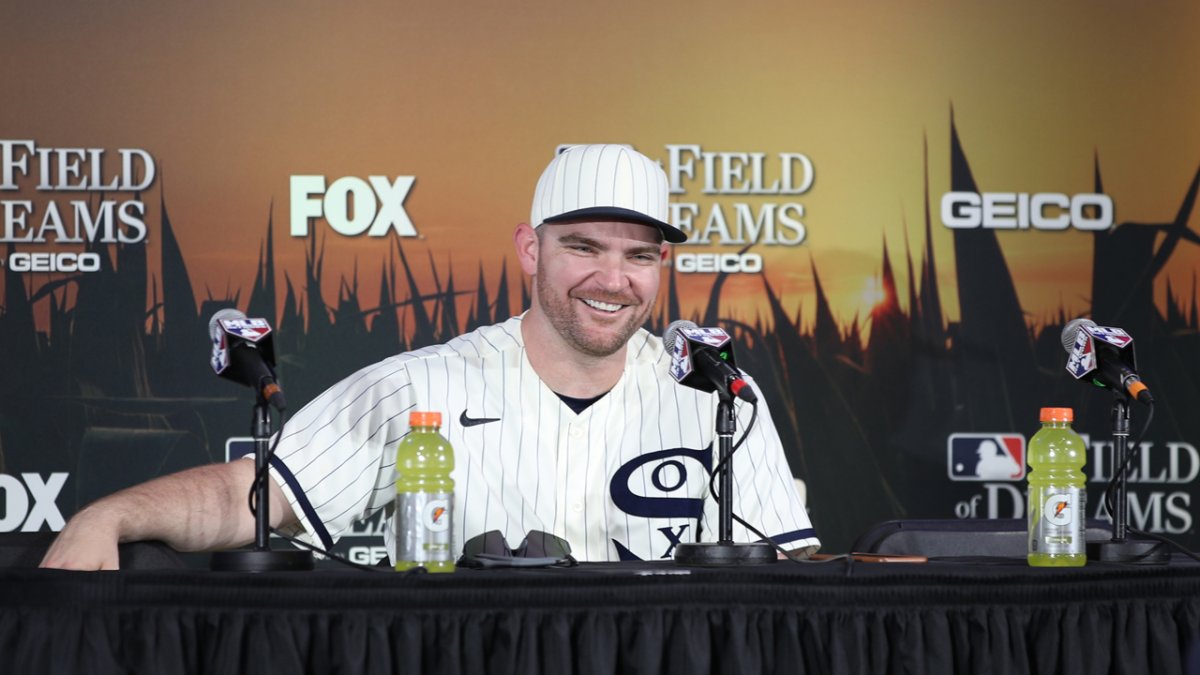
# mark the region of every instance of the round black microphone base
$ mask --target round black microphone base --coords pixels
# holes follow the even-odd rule
[[[678,565],[701,567],[718,567],[760,565],[777,562],[776,550],[770,545],[762,542],[754,543],[682,543],[675,546],[674,559]]]
[[[1088,559],[1094,561],[1129,563],[1134,564],[1156,565],[1169,563],[1171,556],[1171,551],[1165,543],[1152,540],[1126,540],[1122,541],[1110,540],[1111,541],[1088,542],[1087,547]]]
[[[216,551],[211,555],[210,568],[215,571],[252,572],[287,571],[308,571],[314,568],[312,552],[305,550],[251,550]]]

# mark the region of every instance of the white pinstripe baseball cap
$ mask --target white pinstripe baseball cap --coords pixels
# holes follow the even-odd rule
[[[639,223],[657,227],[669,243],[685,242],[688,236],[668,222],[668,184],[666,175],[658,164],[627,145],[594,144],[570,146],[560,151],[545,169],[538,182],[532,206],[530,224],[536,228],[545,223],[606,219]]]

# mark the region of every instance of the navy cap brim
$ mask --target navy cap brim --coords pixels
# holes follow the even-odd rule
[[[657,227],[662,233],[665,240],[672,244],[682,243],[687,240],[687,235],[681,230],[669,224],[637,211],[618,207],[602,207],[584,208],[556,215],[545,219],[544,223],[557,223],[572,222],[584,220],[611,220],[637,223]]]

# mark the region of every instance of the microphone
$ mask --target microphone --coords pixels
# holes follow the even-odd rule
[[[721,328],[702,328],[688,320],[677,320],[669,325],[664,335],[664,346],[671,355],[670,374],[681,384],[706,392],[718,391],[723,395],[740,398],[749,403],[757,403],[757,396],[738,371],[734,362],[732,338]]]
[[[215,313],[209,323],[209,332],[213,347],[210,363],[214,371],[220,376],[253,388],[260,397],[281,412],[287,408],[283,393],[277,382],[273,367],[275,362],[270,327],[265,319],[248,317],[238,309],[226,308]]]
[[[1136,362],[1132,346],[1133,339],[1123,329],[1099,326],[1087,318],[1076,318],[1065,325],[1061,334],[1062,344],[1069,355],[1067,369],[1077,380],[1091,373],[1092,382],[1098,386],[1125,392],[1131,397],[1145,404],[1151,404],[1153,400],[1152,394],[1136,372]]]

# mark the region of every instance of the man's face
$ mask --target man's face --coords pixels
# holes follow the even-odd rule
[[[567,343],[582,353],[599,357],[611,355],[621,349],[636,330],[645,323],[653,307],[659,284],[661,263],[665,256],[666,248],[657,229],[646,225],[621,222],[587,222],[542,225],[538,230],[538,254],[535,284],[538,303],[551,324]]]

